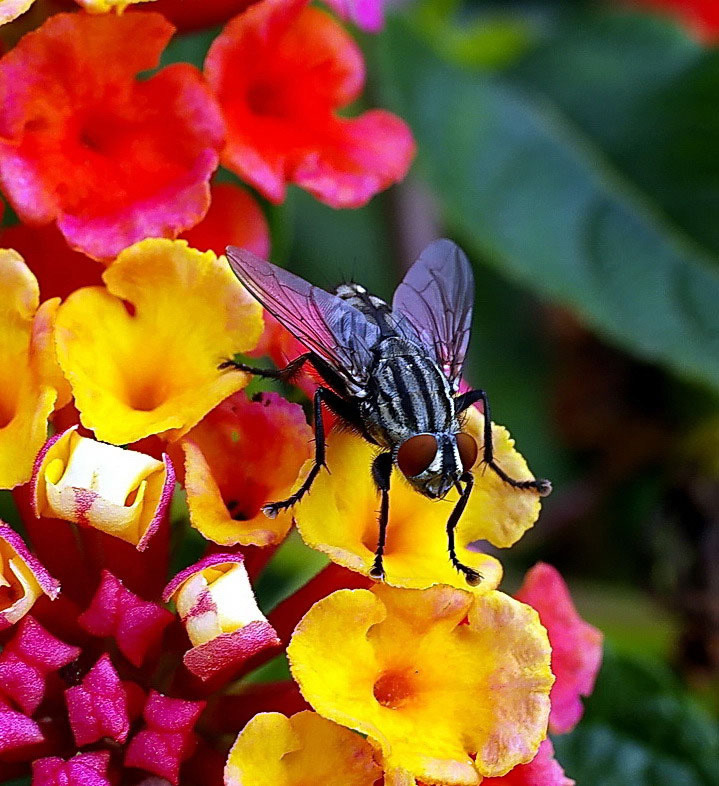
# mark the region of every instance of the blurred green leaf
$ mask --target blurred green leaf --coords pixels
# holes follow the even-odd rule
[[[583,131],[550,95],[532,94],[511,74],[470,73],[442,61],[406,22],[391,19],[380,49],[380,70],[388,100],[411,124],[419,144],[419,161],[439,196],[451,226],[471,241],[473,251],[549,299],[572,307],[590,326],[637,354],[719,389],[719,265],[669,222],[649,195],[612,164],[601,142]],[[595,102],[600,113],[602,97],[586,84],[586,100]],[[667,53],[690,46],[668,36]],[[617,78],[628,78],[626,69],[617,69]]]
[[[568,774],[584,786],[615,786],[630,784],[634,786],[715,786],[719,781],[719,725],[687,696],[682,686],[667,667],[659,661],[619,655],[607,646],[604,661],[593,695],[587,700],[585,718],[573,733],[555,739],[557,754]]]

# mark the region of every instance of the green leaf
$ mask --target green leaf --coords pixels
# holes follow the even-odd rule
[[[405,21],[392,20],[382,40],[379,68],[390,104],[410,122],[419,143],[419,162],[440,198],[451,227],[470,243],[471,250],[546,298],[573,308],[589,325],[636,354],[719,389],[719,268],[717,261],[666,219],[655,199],[612,163],[601,142],[583,130],[551,95],[531,91],[519,83],[517,74],[470,73],[442,61]],[[671,34],[666,43],[667,56],[677,48],[683,52],[689,45]],[[587,102],[597,101],[599,114],[603,95],[593,96],[591,83],[585,85]],[[617,80],[627,77],[626,68],[613,71]]]

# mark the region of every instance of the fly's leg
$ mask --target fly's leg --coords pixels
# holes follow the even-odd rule
[[[379,529],[378,541],[373,565],[369,573],[370,577],[379,581],[384,580],[383,558],[385,546],[389,514],[389,497],[390,479],[393,465],[391,453],[382,453],[376,457],[372,465],[372,475],[381,495],[381,502],[378,521]]]
[[[455,543],[455,529],[465,509],[474,485],[474,479],[471,473],[467,472],[459,479],[465,483],[464,489],[460,488],[459,483],[457,486],[460,491],[460,497],[449,518],[446,526],[448,542],[448,548],[450,560],[455,569],[463,574],[467,583],[471,586],[476,586],[481,582],[483,578],[481,574],[475,570],[463,564],[458,558],[456,554]]]
[[[288,380],[300,372],[304,364],[312,359],[312,353],[307,352],[290,361],[283,369],[264,369],[250,366],[232,359],[228,359],[219,364],[218,369],[222,370],[230,368],[261,377]]]
[[[474,390],[461,395],[455,400],[455,411],[459,414],[478,401],[482,401],[484,413],[484,436],[483,461],[505,482],[514,488],[534,490],[542,497],[547,496],[552,492],[552,482],[546,479],[518,480],[508,475],[496,462],[493,455],[492,430],[491,412],[487,395],[484,390]]]

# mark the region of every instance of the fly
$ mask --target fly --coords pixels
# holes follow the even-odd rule
[[[425,249],[395,291],[391,306],[356,284],[342,284],[331,294],[241,248],[229,247],[226,252],[234,273],[255,298],[308,349],[279,370],[257,369],[229,359],[220,365],[261,376],[288,380],[306,364],[312,365],[323,381],[314,394],[315,453],[313,466],[299,489],[287,499],[265,505],[263,510],[270,519],[296,504],[308,492],[325,462],[325,435],[321,414],[323,405],[379,449],[370,471],[380,494],[379,532],[371,578],[384,579],[383,559],[389,515],[390,476],[395,465],[418,492],[432,499],[441,499],[454,487],[460,496],[447,521],[448,552],[452,564],[472,586],[478,584],[483,576],[457,559],[454,532],[472,491],[474,479],[471,470],[480,449],[472,436],[462,431],[461,413],[479,401],[484,407],[483,462],[509,486],[545,496],[551,492],[551,483],[545,479],[516,480],[494,461],[488,396],[482,389],[460,393],[460,381],[470,334],[474,289],[472,269],[464,252],[450,240],[439,239]]]

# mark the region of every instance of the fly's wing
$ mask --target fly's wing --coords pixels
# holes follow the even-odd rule
[[[464,252],[450,240],[440,239],[427,246],[409,270],[395,292],[392,305],[393,311],[402,316],[410,323],[425,346],[433,353],[436,361],[457,391],[470,335],[474,288],[472,269]]]
[[[270,313],[310,350],[320,356],[347,382],[349,391],[357,394],[366,383],[372,358],[370,350],[379,338],[379,328],[367,320],[363,314],[334,295],[313,285],[301,278],[256,256],[247,250],[232,246],[227,248],[227,257],[234,272],[240,281]]]

